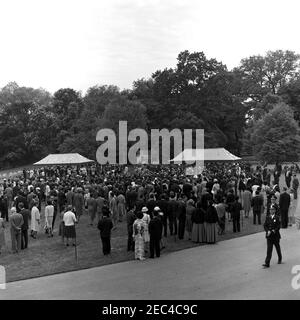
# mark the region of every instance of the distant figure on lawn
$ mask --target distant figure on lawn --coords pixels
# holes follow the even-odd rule
[[[102,243],[103,252],[104,256],[110,254],[111,250],[111,231],[113,228],[113,224],[111,219],[109,216],[110,213],[108,207],[103,207],[102,211],[103,215],[102,219],[98,222],[98,226],[97,226],[100,231],[100,235]]]

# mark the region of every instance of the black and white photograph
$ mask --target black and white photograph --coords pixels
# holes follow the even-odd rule
[[[200,317],[202,301],[210,300],[300,300],[300,82],[299,1],[293,0],[225,0],[0,0],[0,300],[62,300],[99,301],[97,319],[117,317],[121,319],[162,315]],[[134,303],[147,302],[142,309]]]

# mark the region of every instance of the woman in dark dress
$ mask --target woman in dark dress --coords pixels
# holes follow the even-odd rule
[[[203,243],[206,241],[204,225],[204,218],[205,212],[201,206],[201,203],[199,202],[198,201],[196,209],[192,214],[191,220],[192,222],[192,241],[196,243]]]
[[[216,227],[216,223],[218,222],[218,218],[217,211],[213,204],[213,202],[214,201],[210,200],[208,202],[208,207],[204,216],[204,223],[206,243],[212,244],[216,243],[216,232],[217,234]]]

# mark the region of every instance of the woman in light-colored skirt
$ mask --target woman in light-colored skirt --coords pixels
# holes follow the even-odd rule
[[[201,207],[199,202],[198,201],[196,210],[193,213],[191,218],[192,222],[192,242],[199,243],[203,243],[206,241],[204,225],[204,216],[205,212]]]
[[[40,218],[40,214],[39,210],[37,206],[37,201],[34,201],[33,204],[31,211],[31,237],[35,239],[37,238],[37,234],[39,230]]]
[[[251,208],[251,204],[252,194],[250,190],[248,189],[246,189],[243,193],[242,197],[242,201],[244,210],[245,218],[248,218]]]
[[[54,210],[54,206],[53,206],[51,201],[50,200],[47,202],[47,206],[45,208],[45,227],[48,231],[48,237],[53,237],[52,222],[53,222]]]
[[[134,223],[133,226],[133,236],[135,244],[135,259],[138,260],[145,260],[145,249],[144,236],[143,234],[145,229],[145,225],[143,219],[143,214],[142,212],[138,212],[137,214],[137,218]]]
[[[150,248],[149,249],[150,237],[149,230],[150,216],[148,213],[147,215],[148,209],[147,207],[143,207],[142,209],[142,213],[143,215],[142,219],[144,223],[143,237],[144,241],[144,248],[146,254]]]
[[[187,202],[186,211],[186,225],[185,225],[187,233],[188,233],[188,240],[191,240],[192,232],[192,224],[193,226],[192,220],[192,216],[193,212],[197,209],[194,206],[194,201],[191,199],[190,198]]]

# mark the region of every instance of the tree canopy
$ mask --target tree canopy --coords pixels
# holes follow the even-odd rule
[[[172,68],[168,67],[153,72],[151,77],[134,80],[132,90],[122,90],[113,85],[97,85],[90,87],[84,95],[71,88],[60,88],[53,95],[41,88],[20,87],[16,82],[10,82],[0,90],[0,167],[9,167],[32,162],[49,153],[60,152],[78,152],[90,158],[95,159],[97,147],[96,134],[100,128],[113,128],[117,134],[119,120],[128,120],[128,131],[134,128],[142,128],[148,131],[152,129],[205,129],[205,147],[223,147],[240,156],[244,154],[254,154],[265,161],[273,161],[276,157],[277,152],[281,147],[280,159],[296,159],[297,147],[291,148],[292,144],[298,144],[298,128],[300,121],[300,93],[299,54],[286,50],[269,51],[264,55],[255,55],[242,59],[240,65],[230,70],[220,61],[214,58],[208,58],[204,52],[190,52],[186,50],[178,54],[176,65]],[[287,124],[286,130],[279,122]],[[295,134],[295,139],[290,135]]]
[[[283,103],[278,103],[267,113],[260,119],[254,123],[253,130],[250,140],[253,147],[253,153],[256,154],[261,161],[271,163],[289,161],[297,161],[299,157],[300,147],[299,127],[297,122],[295,121],[292,109],[287,105]]]

